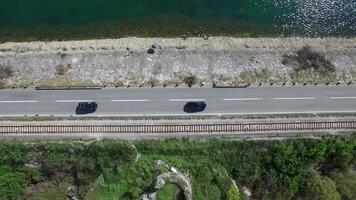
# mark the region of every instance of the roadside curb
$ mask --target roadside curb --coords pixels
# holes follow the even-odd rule
[[[42,87],[35,87],[35,90],[99,90],[103,88],[101,87],[74,87],[49,87],[43,86],[45,87],[40,86]]]
[[[304,87],[316,87],[339,86],[356,86],[355,82],[350,81],[348,82],[322,82],[324,83],[316,82],[312,83],[312,82],[297,83],[288,81],[287,82],[277,83],[273,82],[267,83],[251,83],[229,84],[231,85],[225,84],[216,83],[208,84],[203,84],[203,83],[191,85],[183,84],[159,84],[155,85],[155,84],[150,85],[140,84],[136,84],[132,85],[128,84],[124,85],[108,85],[84,86],[38,86],[32,87],[34,86],[12,87],[0,87],[0,89],[29,89],[33,88],[36,90],[98,90],[106,88],[128,88],[126,89],[133,88],[214,88],[219,89],[237,88],[262,87]]]
[[[250,84],[245,84],[247,85],[241,85],[231,86],[217,85],[213,85],[212,88],[246,88],[250,86]]]

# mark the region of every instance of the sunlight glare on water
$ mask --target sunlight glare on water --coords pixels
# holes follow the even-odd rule
[[[293,31],[301,31],[311,35],[315,35],[319,33],[328,34],[334,34],[348,32],[354,35],[356,31],[356,0],[263,0],[263,6],[274,6],[274,9],[281,10],[284,14],[276,15],[276,19],[281,25],[284,30]]]

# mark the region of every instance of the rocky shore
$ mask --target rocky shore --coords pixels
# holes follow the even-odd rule
[[[144,84],[148,85],[179,84],[221,84],[230,85],[244,83],[263,83],[335,81],[345,82],[356,81],[356,38],[248,38],[211,37],[207,38],[130,38],[99,40],[53,42],[0,43],[0,81],[4,87],[12,87],[54,85],[113,85],[122,86],[126,84],[135,85]],[[326,65],[330,65],[332,70],[326,73],[315,73]],[[305,69],[304,65],[310,65],[312,69]],[[294,56],[294,61],[285,61]],[[307,49],[306,54],[302,49]]]

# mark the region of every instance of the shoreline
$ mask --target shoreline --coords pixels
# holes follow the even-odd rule
[[[218,36],[211,37],[189,37],[185,38],[175,37],[128,37],[113,39],[65,40],[67,41],[40,41],[18,42],[6,42],[0,44],[0,55],[5,52],[15,50],[22,46],[28,49],[22,49],[23,52],[16,52],[19,53],[23,53],[27,51],[48,50],[64,50],[62,48],[69,48],[68,51],[71,51],[70,47],[79,48],[73,50],[96,50],[90,48],[90,46],[107,47],[116,47],[112,50],[122,50],[122,48],[130,47],[140,51],[141,49],[156,43],[163,47],[170,48],[175,47],[180,44],[184,45],[188,48],[198,48],[202,49],[205,47],[211,47],[217,50],[236,48],[241,47],[237,45],[243,45],[247,48],[245,45],[252,42],[258,42],[252,47],[261,48],[287,48],[291,44],[283,44],[283,42],[294,42],[294,46],[301,46],[307,44],[311,45],[316,44],[322,45],[321,48],[332,47],[337,48],[334,43],[338,43],[343,48],[356,48],[356,37],[308,37],[240,37]],[[87,47],[86,49],[82,49],[79,47]],[[302,44],[295,44],[298,42],[302,42]],[[103,50],[109,50],[111,49],[100,49]]]
[[[197,84],[202,83],[206,85],[214,83],[225,85],[232,85],[240,83],[268,83],[273,82],[277,83],[293,81],[299,83],[316,81],[321,82],[329,81],[334,82],[338,81],[343,82],[356,81],[356,38],[337,38],[333,37],[323,38],[303,38],[299,37],[279,38],[236,38],[232,37],[186,38],[143,38],[130,37],[118,39],[88,40],[77,41],[27,42],[18,43],[8,42],[0,45],[0,66],[6,66],[12,71],[11,76],[3,79],[3,87],[41,86],[96,85],[120,86],[124,85],[155,84],[184,84],[188,83]],[[294,69],[292,65],[282,64],[283,57],[293,55],[305,46],[309,46],[311,50],[323,56],[335,66],[336,71],[330,76],[309,76],[307,72],[299,77],[290,77]]]

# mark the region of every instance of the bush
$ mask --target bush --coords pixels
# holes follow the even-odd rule
[[[22,193],[25,189],[26,183],[27,183],[26,178],[24,173],[17,171],[13,171],[10,167],[6,167],[2,166],[0,169],[0,199],[17,199]]]
[[[336,189],[336,186],[334,181],[327,177],[318,175],[319,174],[316,174],[311,176],[307,184],[308,188],[306,198],[308,200],[340,200],[340,196]]]
[[[12,76],[13,75],[13,71],[12,70],[9,66],[1,65],[0,66],[0,80],[8,78]]]
[[[336,187],[342,198],[342,199],[347,200],[352,200],[356,199],[356,189],[355,191],[356,185],[356,172],[350,171],[352,170],[348,170],[344,172],[339,171],[335,171],[330,174],[330,176],[335,182],[336,183]]]
[[[63,65],[58,65],[56,68],[56,74],[61,76],[65,75],[68,71],[70,68],[71,70],[71,65],[69,64],[65,65],[67,66]]]
[[[295,55],[284,55],[282,60],[282,64],[285,65],[292,65],[297,73],[299,71],[304,71],[311,70],[316,73],[322,75],[327,75],[336,71],[335,67],[330,61],[325,58],[325,56],[319,53],[312,51],[310,47],[308,46],[304,46],[303,48],[297,51]]]
[[[238,190],[236,190],[236,188],[232,185],[231,184],[227,192],[227,200],[241,200],[240,194]]]
[[[189,75],[191,76],[187,76],[183,78],[183,83],[187,85],[193,85],[197,83],[198,81],[197,77],[193,75]]]

